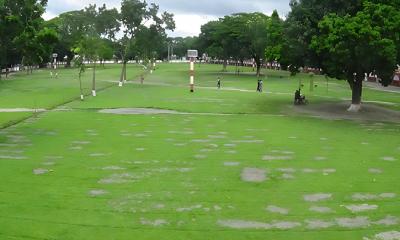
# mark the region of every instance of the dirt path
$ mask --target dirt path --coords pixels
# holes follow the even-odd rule
[[[25,112],[43,112],[47,110],[45,109],[36,109],[20,108],[0,108],[0,113],[8,113]]]
[[[314,117],[331,120],[349,120],[366,121],[389,122],[400,123],[400,112],[398,111],[388,109],[371,104],[363,104],[360,112],[356,113],[348,112],[347,110],[349,103],[347,102],[339,102],[337,103],[330,103],[316,104],[304,106],[292,106],[289,111],[291,111],[295,114],[297,113],[310,115]]]

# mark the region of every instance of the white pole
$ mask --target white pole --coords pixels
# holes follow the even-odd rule
[[[194,58],[190,58],[190,92],[194,92]]]

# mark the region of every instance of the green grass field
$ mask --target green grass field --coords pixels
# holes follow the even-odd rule
[[[62,70],[59,79],[51,79],[48,71],[36,72],[32,75],[18,74],[0,83],[0,109],[24,108],[49,110],[41,113],[28,112],[0,113],[0,192],[0,239],[182,239],[291,239],[364,240],[371,239],[400,239],[400,118],[396,121],[385,119],[386,110],[396,117],[400,108],[399,93],[384,92],[366,88],[363,97],[366,102],[372,101],[382,110],[379,121],[335,119],[331,120],[297,110],[292,105],[294,92],[301,81],[311,105],[300,107],[306,109],[325,104],[340,103],[351,97],[346,82],[314,76],[315,89],[311,92],[309,88],[310,76],[304,73],[292,78],[286,72],[267,70],[264,79],[264,94],[255,93],[257,80],[250,69],[243,68],[240,76],[234,75],[234,68],[229,68],[227,73],[221,73],[220,65],[196,65],[196,92],[190,94],[188,86],[188,66],[184,64],[160,64],[155,72],[146,76],[144,85],[139,84],[138,76],[144,71],[138,66],[129,65],[128,82],[122,87],[117,86],[121,66],[110,65],[98,72],[99,95],[80,101],[76,69]],[[140,114],[136,108],[171,110],[169,114]],[[100,110],[126,108],[130,114],[108,114]],[[91,76],[89,70],[84,77],[85,92],[89,95]],[[217,90],[215,86],[218,75],[222,77],[223,89]]]

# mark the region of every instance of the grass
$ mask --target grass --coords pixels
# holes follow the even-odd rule
[[[214,87],[221,65],[203,65],[198,68],[198,87],[193,95],[188,92],[186,65],[164,65],[145,79],[145,86],[132,81],[121,88],[114,86],[84,101],[73,101],[63,106],[71,111],[49,111],[16,125],[2,130],[0,137],[0,239],[128,239],[207,239],[355,239],[372,238],[375,234],[399,229],[399,184],[398,170],[400,158],[399,123],[337,121],[325,120],[301,116],[287,116],[299,77],[306,85],[309,77],[305,74],[290,79],[282,72],[268,71],[265,85],[268,93],[241,92],[236,89],[254,90],[256,77],[223,74],[223,87],[231,89],[218,91]],[[314,77],[318,86],[313,93],[305,91],[313,104],[335,101],[348,97],[349,91],[344,82],[333,82],[328,92],[322,87],[324,78]],[[171,109],[187,113],[183,115],[114,115],[97,113],[99,108],[139,107]],[[245,222],[249,225],[256,223],[297,223],[302,225],[284,230],[274,227],[270,229],[251,227],[240,229],[223,225],[229,221]],[[266,171],[267,181],[250,182],[240,177],[247,167]],[[19,85],[31,91],[30,95],[40,99],[47,92],[33,94],[46,80],[40,80],[39,72],[35,84],[22,75]],[[400,104],[395,94],[370,90],[365,90],[366,98]],[[393,193],[397,196],[357,201],[351,197],[356,193],[372,194]],[[105,86],[118,79],[118,66],[107,68],[102,76]],[[378,205],[378,210],[353,213],[344,207],[354,204]],[[317,193],[333,194],[330,199],[315,203],[304,201],[304,195]],[[353,220],[359,217],[368,217],[360,226],[341,226],[336,222],[342,218]],[[10,80],[2,91],[10,91],[9,97],[17,99],[21,96],[16,83]],[[29,107],[22,102],[30,102],[27,93],[20,104],[9,100],[0,103],[1,108]],[[55,94],[44,98],[41,107],[45,108],[64,102]],[[333,224],[326,228],[310,229],[306,220],[317,220]],[[290,210],[287,215],[269,212],[265,209],[271,205]],[[308,210],[313,206],[329,207],[333,213],[318,213]],[[395,219],[387,225],[375,223],[390,216]],[[289,160],[262,160],[274,157],[290,156]],[[75,90],[71,90],[70,100],[80,93]],[[371,169],[380,170],[381,174],[371,174]],[[2,119],[11,118],[15,114],[2,115]],[[212,115],[197,115],[188,113],[207,113]],[[54,92],[63,92],[54,85]]]

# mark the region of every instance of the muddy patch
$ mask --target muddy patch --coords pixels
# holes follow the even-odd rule
[[[344,119],[347,120],[370,121],[382,121],[383,118],[387,122],[393,122],[397,123],[400,122],[400,111],[390,110],[376,105],[370,104],[363,104],[361,111],[357,113],[347,112],[350,102],[343,102],[341,103],[332,103],[316,104],[312,104],[307,106],[291,107],[295,112],[302,114],[307,114],[316,117],[324,119],[333,120],[340,120]]]
[[[267,207],[266,210],[272,213],[276,213],[284,215],[286,215],[290,212],[288,211],[290,210],[276,206],[271,205]]]
[[[254,168],[246,168],[242,170],[241,177],[242,181],[249,182],[253,182],[258,183],[263,182],[268,179],[266,175],[267,174],[266,170]]]
[[[220,226],[235,229],[270,229],[271,227],[271,225],[267,223],[253,221],[237,220],[220,220],[216,223]]]
[[[296,171],[296,169],[292,168],[278,168],[277,171],[284,173],[295,173]]]
[[[281,161],[289,160],[293,159],[294,152],[290,151],[273,150],[268,153],[268,154],[263,156],[261,160],[268,161],[282,160]]]
[[[207,155],[199,154],[198,154],[193,157],[196,159],[206,159],[207,157]]]
[[[192,139],[191,142],[198,143],[207,143],[211,141],[208,139]]]
[[[310,211],[318,213],[332,213],[334,212],[331,208],[322,206],[313,206],[309,208]]]
[[[237,145],[238,144],[231,143],[229,144],[224,144],[225,147],[236,147]]]
[[[398,225],[399,221],[399,218],[392,216],[389,215],[384,218],[374,222],[373,223],[377,225],[390,226]]]
[[[4,155],[0,155],[0,159],[13,160],[23,160],[28,159],[27,157],[23,156],[14,156]]]
[[[230,142],[237,143],[252,143],[259,144],[264,143],[264,140],[233,140]]]
[[[327,158],[322,156],[318,156],[314,157],[314,160],[319,161],[323,161],[327,160]]]
[[[281,221],[275,221],[271,223],[267,223],[254,221],[238,220],[220,220],[216,223],[220,226],[235,229],[273,229],[286,230],[295,228],[301,226],[301,223],[297,222]]]
[[[208,135],[207,137],[211,139],[223,139],[227,137],[224,135]]]
[[[55,165],[55,162],[43,162],[42,165],[45,166],[51,166]]]
[[[282,221],[276,221],[272,223],[272,227],[278,229],[285,230],[292,229],[298,227],[302,226],[300,225],[302,224],[298,222]]]
[[[391,199],[396,197],[396,194],[394,193],[383,193],[379,194],[365,193],[356,193],[351,196],[352,200],[357,201],[361,201],[378,200],[387,199]]]
[[[45,109],[36,109],[20,108],[0,108],[0,112],[3,113],[9,113],[26,112],[44,112],[47,110]]]
[[[267,161],[282,160],[291,160],[292,158],[292,156],[289,156],[285,155],[287,156],[271,155],[264,155],[262,158],[262,160]]]
[[[396,161],[398,160],[394,157],[390,156],[386,156],[381,158],[382,160],[392,162]]]
[[[315,169],[306,168],[301,170],[303,171],[301,172],[306,173],[315,173],[318,171]]]
[[[176,111],[166,110],[162,109],[142,108],[121,108],[117,109],[103,109],[98,112],[103,113],[109,114],[128,115],[146,115],[165,114],[178,114],[178,112]]]
[[[202,207],[202,205],[200,204],[196,204],[198,205],[194,205],[189,207],[185,207],[177,208],[176,211],[179,212],[190,212],[197,209],[201,209]]]
[[[283,173],[285,174],[282,174],[281,179],[290,180],[295,179],[295,176],[291,174],[287,173]]]
[[[81,145],[86,145],[92,143],[89,141],[73,141],[72,144]]]
[[[328,193],[318,193],[314,194],[304,195],[303,198],[306,202],[317,202],[324,201],[328,200],[332,198],[332,194]]]
[[[83,149],[82,146],[74,146],[69,148],[71,150],[82,150]]]
[[[308,229],[313,229],[311,230],[319,229],[323,229],[331,227],[335,225],[335,223],[330,221],[321,220],[317,220],[313,219],[315,220],[305,220]]]
[[[170,224],[169,223],[167,220],[163,219],[149,220],[142,218],[140,221],[141,224],[144,225],[152,226],[156,227],[160,227],[166,225]]]
[[[127,169],[119,166],[106,166],[102,168],[102,170],[111,171],[125,170]]]
[[[120,174],[114,174],[108,177],[102,179],[98,181],[98,183],[103,184],[118,184],[131,183],[135,182],[144,177],[145,176],[136,175],[128,173],[124,173]]]
[[[228,150],[230,151],[225,151],[226,154],[237,154],[237,151],[235,150]]]
[[[106,155],[107,154],[101,153],[90,153],[89,156],[92,157],[102,157]]]
[[[89,196],[94,197],[101,196],[107,194],[108,192],[104,190],[98,189],[93,189],[95,190],[90,190],[88,193]]]
[[[235,166],[239,166],[240,164],[240,162],[224,162],[224,166],[234,167]]]
[[[363,240],[400,240],[400,232],[398,231],[390,231],[386,232],[382,232],[377,234],[373,237],[372,238],[364,237]]]
[[[33,172],[34,175],[41,175],[49,173],[51,171],[48,169],[44,169],[40,168],[38,169],[34,169]]]
[[[357,213],[361,212],[377,210],[378,208],[378,206],[376,205],[362,204],[358,204],[360,205],[345,205],[344,207],[353,213]]]
[[[372,174],[382,174],[383,172],[383,170],[374,168],[370,168],[369,170],[368,168],[368,172]]]
[[[336,218],[336,222],[340,227],[353,229],[356,228],[365,228],[371,225],[371,223],[368,217],[357,217],[353,218]]]

